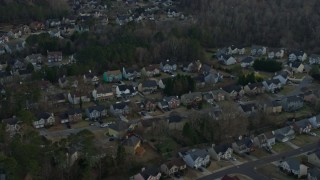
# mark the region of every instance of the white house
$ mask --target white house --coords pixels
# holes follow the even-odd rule
[[[261,56],[266,54],[266,47],[262,46],[253,45],[251,49],[251,55],[254,56]]]
[[[119,97],[130,97],[136,95],[137,93],[135,89],[132,85],[120,85],[116,87],[116,96]]]
[[[206,150],[202,149],[194,149],[184,152],[179,152],[179,156],[184,160],[189,167],[197,169],[201,167],[201,166],[205,166],[209,165],[210,161],[210,156],[208,152]]]
[[[287,83],[289,74],[287,71],[281,71],[274,74],[276,75],[272,78],[274,79],[278,79],[282,85],[285,85]]]
[[[292,158],[290,159],[289,159],[281,161],[279,166],[282,171],[286,171],[285,172],[294,174],[295,176],[299,178],[303,176],[306,176],[308,172],[308,167],[301,163],[299,159],[298,161],[297,159]]]
[[[276,90],[280,90],[281,86],[282,88],[281,82],[277,79],[273,79],[271,80],[263,81],[262,83],[267,91],[271,92],[275,92]]]
[[[268,59],[280,59],[284,57],[284,49],[269,49],[268,52]]]
[[[233,150],[230,145],[226,144],[217,145],[213,144],[210,148],[207,148],[207,152],[209,153],[210,157],[217,161],[224,160],[230,160],[232,158]]]
[[[92,96],[96,102],[96,100],[101,100],[112,99],[114,96],[114,94],[111,88],[108,88],[104,86],[100,85],[92,91]]]
[[[220,54],[222,55],[218,56],[218,60],[224,64],[227,65],[231,65],[236,63],[237,62],[234,57],[231,56],[226,54]]]
[[[55,123],[55,119],[53,113],[43,112],[38,114],[37,113],[36,118],[38,119],[33,122],[33,126],[36,128],[42,128],[48,125],[53,125]]]
[[[241,67],[246,68],[244,67],[249,67],[253,65],[254,61],[253,57],[249,56],[245,58],[241,61]]]
[[[160,65],[160,69],[164,72],[171,72],[176,71],[177,67],[177,65],[175,61],[174,60],[170,60],[168,59],[166,60],[161,62]]]
[[[314,54],[313,54],[309,56],[309,63],[310,65],[315,64],[320,64],[320,55]]]
[[[307,58],[307,54],[305,52],[301,51],[294,51],[290,53],[289,53],[288,57],[288,61],[291,62],[297,61],[297,60],[301,61],[305,61]]]

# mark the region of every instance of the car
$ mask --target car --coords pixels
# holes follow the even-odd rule
[[[95,124],[93,123],[88,124],[91,126],[95,126]]]
[[[110,125],[107,123],[102,123],[100,126],[101,128],[108,127]]]
[[[196,170],[199,170],[200,172],[204,172],[202,168],[201,167]]]
[[[111,138],[110,136],[109,141],[114,141],[116,139],[112,137]]]

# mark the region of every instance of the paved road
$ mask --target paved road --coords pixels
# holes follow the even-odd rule
[[[251,161],[238,166],[234,166],[230,168],[213,173],[207,176],[205,176],[198,179],[201,180],[211,180],[220,178],[224,176],[224,175],[233,174],[237,173],[246,175],[253,179],[264,180],[269,180],[270,178],[264,175],[258,173],[255,169],[256,168],[262,165],[276,161],[280,160],[283,157],[289,157],[301,154],[302,153],[308,152],[316,148],[318,144],[319,143],[312,143],[314,144],[309,144],[301,148],[286,152],[266,157],[255,161]]]

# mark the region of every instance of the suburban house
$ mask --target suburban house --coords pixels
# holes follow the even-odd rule
[[[266,54],[266,47],[262,46],[253,45],[251,48],[251,55],[254,56],[261,56]]]
[[[241,60],[241,67],[246,68],[247,67],[251,67],[252,66],[254,62],[254,58],[250,56],[246,57],[245,58]]]
[[[110,99],[114,98],[114,94],[111,88],[107,88],[109,87],[103,85],[99,85],[99,86],[95,88],[92,92],[92,96],[95,101],[109,100]]]
[[[90,72],[83,75],[83,79],[85,83],[98,84],[99,82],[99,77],[95,75],[95,74],[90,71],[88,71]]]
[[[291,125],[297,134],[303,134],[301,133],[308,134],[311,132],[312,128],[313,128],[311,123],[310,123],[309,119],[301,119],[303,120],[295,121],[295,120],[292,122],[288,122],[289,125]]]
[[[200,74],[201,74],[205,76],[209,74],[211,71],[212,73],[212,67],[211,66],[207,64],[203,64],[200,69]]]
[[[211,72],[207,74],[204,78],[204,80],[205,84],[212,85],[213,85],[223,80],[223,74],[222,76],[219,72],[215,73],[217,72],[212,72],[211,70]]]
[[[284,57],[284,49],[278,48],[273,48],[271,49],[272,48],[268,49],[268,59],[280,59]]]
[[[28,55],[25,59],[25,60],[27,63],[31,63],[33,66],[35,70],[37,70],[41,69],[41,66],[44,60],[44,57],[40,54],[30,54],[32,55]]]
[[[236,59],[233,57],[229,55],[225,54],[221,54],[218,58],[219,62],[223,63],[225,65],[231,65],[237,63]]]
[[[315,64],[320,64],[320,55],[316,54],[313,54],[309,56],[309,63],[310,65]]]
[[[126,115],[130,113],[130,109],[129,104],[128,102],[121,102],[117,103],[110,105],[110,113],[114,115]]]
[[[167,175],[167,176],[171,176],[175,174],[174,173],[178,172],[183,171],[187,168],[186,163],[182,160],[184,159],[179,158],[175,158],[173,159],[172,159],[164,163],[160,166],[161,172]]]
[[[47,52],[47,59],[48,63],[58,63],[62,61],[63,55],[62,57],[62,53],[61,51],[58,51],[54,52]]]
[[[19,119],[14,116],[14,117],[6,119],[2,119],[2,122],[5,126],[5,130],[11,137],[13,136],[20,131],[21,125],[20,126],[21,121],[19,121]]]
[[[266,104],[264,104],[264,108],[263,106],[265,112],[270,113],[281,113],[282,111],[282,106],[279,100],[274,100],[270,102],[269,102]]]
[[[202,62],[201,64],[200,60],[196,60],[198,61],[193,61],[190,63],[186,63],[182,68],[182,70],[186,72],[195,73],[199,72],[202,66]]]
[[[266,90],[266,91],[274,93],[274,92],[279,91],[280,91],[281,87],[282,87],[281,83],[279,79],[273,79],[271,80],[267,80],[262,82]]]
[[[265,88],[262,83],[263,82],[258,82],[256,83],[252,83],[251,85],[251,83],[244,86],[244,88],[243,88],[245,93],[249,95],[254,95],[263,94],[265,92]]]
[[[320,90],[312,90],[305,92],[303,95],[304,101],[312,105],[315,105],[318,99],[320,99]]]
[[[157,90],[158,86],[157,81],[155,80],[146,80],[144,81],[138,85],[138,90],[144,94],[149,94],[153,93]]]
[[[107,110],[106,112],[105,106],[101,105],[96,105],[98,106],[94,106],[88,107],[85,111],[86,115],[89,119],[90,120],[98,120],[107,115]]]
[[[318,167],[320,167],[320,149],[317,149],[308,153],[307,154],[308,163],[309,163]]]
[[[142,155],[145,151],[143,147],[141,147],[141,142],[140,138],[137,137],[133,135],[125,139],[122,143],[123,147],[124,146],[126,153],[133,155]]]
[[[115,71],[110,71],[104,72],[103,76],[103,80],[108,83],[117,82],[121,81],[123,77],[123,76],[120,70],[113,70]]]
[[[241,103],[240,106],[240,110],[244,113],[248,115],[251,115],[258,111],[258,108],[256,104],[254,103]]]
[[[140,103],[140,108],[146,111],[155,111],[157,107],[157,103],[154,101],[156,100],[146,99],[144,100]]]
[[[301,62],[297,61],[293,61],[295,62],[290,62],[289,65],[294,73],[302,73],[304,70],[304,66]]]
[[[226,99],[227,93],[224,91],[220,89],[216,90],[211,91],[213,95],[215,101],[217,102],[224,101]]]
[[[128,85],[122,84],[124,85],[118,85],[116,88],[116,97],[131,97],[137,94],[136,90],[135,89],[132,85]]]
[[[108,135],[115,137],[120,138],[124,137],[127,133],[130,125],[128,123],[121,120],[119,120],[114,123],[115,124],[110,124],[108,127]]]
[[[254,150],[253,144],[253,140],[252,139],[248,137],[244,137],[240,136],[236,141],[232,143],[232,148],[236,153],[241,154],[250,152]]]
[[[166,101],[168,103],[168,107],[171,109],[174,109],[179,107],[180,105],[180,99],[176,96],[165,96],[164,98],[163,96],[163,101]]]
[[[81,109],[71,109],[65,112],[60,115],[60,121],[62,124],[65,123],[69,122],[72,123],[78,122],[82,120],[82,113]]]
[[[300,178],[304,176],[307,176],[308,172],[308,167],[301,163],[300,160],[293,158],[289,158],[291,159],[286,159],[282,161],[280,161],[280,166],[279,164],[280,170],[281,170],[289,174],[292,174],[297,177]]]
[[[320,127],[320,114],[316,115],[318,116],[314,116],[308,119],[312,127],[312,128],[317,129]]]
[[[227,94],[228,92],[228,96],[233,99],[236,98],[240,97],[244,95],[244,91],[242,87],[239,85],[229,85],[222,88],[222,90],[224,90]]]
[[[226,144],[222,144],[218,145],[212,144],[213,145],[209,148],[207,148],[207,152],[208,152],[211,158],[217,161],[224,160],[230,160],[232,157],[233,150],[231,146],[232,145]]]
[[[205,77],[203,75],[199,75],[199,76],[192,77],[192,78],[194,81],[196,88],[203,88],[205,85]]]
[[[56,93],[58,94],[49,95],[47,96],[47,100],[51,105],[55,106],[59,106],[60,104],[64,104],[66,101],[65,95],[62,93]]]
[[[214,104],[214,97],[212,93],[213,92],[206,92],[202,94],[203,96],[203,100],[208,103],[210,104]]]
[[[197,169],[202,167],[200,166],[208,166],[210,163],[210,156],[208,152],[206,150],[202,149],[192,149],[187,151],[179,152],[179,156],[184,160],[187,165],[187,166]]]
[[[308,175],[307,179],[310,180],[319,180],[320,178],[320,168],[316,167],[314,167],[308,170]]]
[[[284,97],[280,102],[284,111],[291,112],[298,110],[304,106],[304,102],[302,97],[298,95],[294,95],[292,96]]]
[[[168,126],[169,130],[177,130],[182,131],[184,126],[186,122],[180,115],[170,115],[167,119]]]
[[[68,86],[69,82],[65,76],[62,77],[58,79],[58,83],[60,88],[66,88]]]
[[[82,102],[90,102],[90,98],[85,94],[87,93],[82,93],[78,91],[74,91],[76,92],[71,92],[71,93],[69,92],[67,97],[69,102],[69,103],[74,104],[80,104],[80,100]]]
[[[171,109],[170,110],[169,105],[167,101],[162,100],[158,102],[157,105],[159,108],[160,109],[163,111],[170,111]]]
[[[274,144],[275,146],[275,135],[271,132],[266,132],[268,133],[263,133],[255,137],[253,141],[254,145],[255,146],[261,148],[267,147],[271,148]]]
[[[282,71],[275,73],[275,76],[273,78],[273,79],[277,79],[282,83],[280,84],[285,85],[287,83],[289,74],[287,71]]]
[[[160,69],[159,65],[153,64],[154,65],[150,65],[146,67],[142,68],[141,73],[141,75],[143,75],[147,77],[154,77],[160,75]]]
[[[243,55],[245,52],[245,48],[242,46],[238,46],[232,45],[227,48],[228,54],[236,54]]]
[[[132,180],[160,180],[161,176],[161,173],[159,169],[158,168],[150,167],[148,168],[142,168],[141,172],[137,174],[130,178]]]
[[[164,72],[173,72],[177,70],[177,65],[175,61],[173,60],[168,60],[170,59],[163,61],[160,63],[160,69]]]
[[[138,68],[124,68],[123,66],[122,74],[123,72],[123,77],[129,80],[133,80],[137,78],[140,78],[141,77],[141,73],[139,69],[138,71]]]
[[[290,140],[295,138],[295,132],[293,128],[294,127],[288,126],[287,126],[282,128],[281,128],[274,131],[274,134],[277,141],[282,142],[286,142]]]
[[[54,115],[50,113],[46,112],[41,112],[42,113],[38,113],[36,116],[37,119],[33,122],[33,126],[38,129],[38,128],[42,128],[46,126],[54,125],[55,121]]]
[[[202,102],[202,93],[200,92],[195,92],[191,93],[183,94],[181,97],[181,103],[185,105],[189,105],[196,104],[200,102]]]
[[[307,59],[307,54],[305,52],[301,51],[293,51],[289,53],[288,57],[288,61],[290,62],[299,61],[303,61]]]

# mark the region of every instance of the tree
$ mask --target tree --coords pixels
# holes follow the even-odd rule
[[[254,61],[254,62],[253,66],[255,70],[259,70],[269,72],[276,72],[281,70],[282,69],[282,65],[281,63],[274,60],[258,60]]]
[[[34,70],[34,65],[33,67],[32,63],[28,63],[26,68],[28,71],[29,72],[33,72]]]
[[[116,157],[116,161],[118,165],[122,164],[125,160],[126,158],[126,154],[125,149],[122,145],[118,145]]]
[[[18,113],[18,116],[23,122],[24,123],[31,126],[32,124],[36,119],[36,118],[33,113],[27,110],[22,109],[22,111],[21,109]]]

